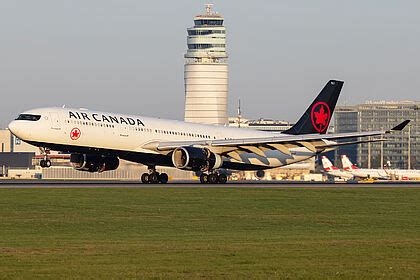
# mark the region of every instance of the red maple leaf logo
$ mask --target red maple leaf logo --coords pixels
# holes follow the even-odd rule
[[[324,102],[317,102],[312,108],[311,114],[311,118],[314,129],[320,133],[324,132],[327,128],[329,123],[330,117],[330,110],[328,105]]]
[[[79,129],[77,128],[73,128],[70,133],[70,137],[72,140],[76,140],[80,137],[81,133]]]
[[[315,118],[316,118],[316,122],[314,122],[318,125],[319,124],[323,126],[326,126],[328,118],[328,114],[326,112],[325,114],[324,106],[321,105],[320,108],[319,112],[314,112]]]

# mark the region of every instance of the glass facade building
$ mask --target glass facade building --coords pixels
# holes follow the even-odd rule
[[[389,162],[392,168],[403,168],[420,169],[420,102],[416,101],[380,101],[376,102],[369,102],[353,106],[338,106],[334,115],[334,125],[336,133],[343,132],[347,132],[385,130],[389,129],[406,119],[411,120],[409,126],[402,131],[389,134],[384,137],[385,142],[363,143],[363,144],[341,147],[336,152],[336,159],[343,154],[347,154],[353,161],[366,168],[379,168]]]
[[[334,133],[341,133],[358,132],[358,111],[351,107],[338,107],[334,113]],[[358,145],[350,145],[346,146],[343,146],[334,152],[335,164],[339,167],[341,167],[340,155],[344,154],[348,156],[350,160],[354,163],[359,162],[358,151]],[[357,141],[357,137],[353,139],[348,139],[337,142]]]

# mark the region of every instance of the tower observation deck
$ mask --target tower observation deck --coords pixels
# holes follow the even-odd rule
[[[218,14],[212,11],[212,4],[207,4],[205,14],[194,17],[194,26],[187,29],[188,35],[187,41],[188,49],[185,55],[186,62],[184,67],[185,89],[185,121],[191,122],[224,125],[228,123],[227,108],[228,80],[228,71],[226,45],[226,30],[223,24],[224,18]]]

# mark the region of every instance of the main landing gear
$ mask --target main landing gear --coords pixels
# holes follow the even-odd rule
[[[149,172],[147,173],[143,173],[141,177],[141,182],[147,184],[159,184],[157,183],[166,184],[168,181],[168,175],[165,173],[158,173],[154,167],[150,168],[149,166]]]
[[[227,181],[227,176],[224,174],[212,173],[208,174],[204,173],[200,175],[200,182],[203,184],[225,184]]]
[[[51,167],[51,160],[48,159],[49,150],[48,150],[44,148],[40,148],[41,153],[44,155],[44,160],[43,158],[40,162],[40,166],[43,168],[47,168]]]

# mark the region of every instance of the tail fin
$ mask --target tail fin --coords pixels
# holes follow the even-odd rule
[[[344,171],[345,170],[352,170],[359,169],[358,167],[354,165],[346,155],[342,155],[341,158],[342,163]]]
[[[344,82],[335,80],[330,80],[325,86],[319,94],[306,111],[295,125],[282,133],[295,135],[304,134],[312,134],[314,133],[325,134],[329,125],[330,120],[334,110],[340,93]]]
[[[322,156],[321,160],[322,158],[323,169],[326,171],[338,170],[338,168],[336,168],[326,156]]]

